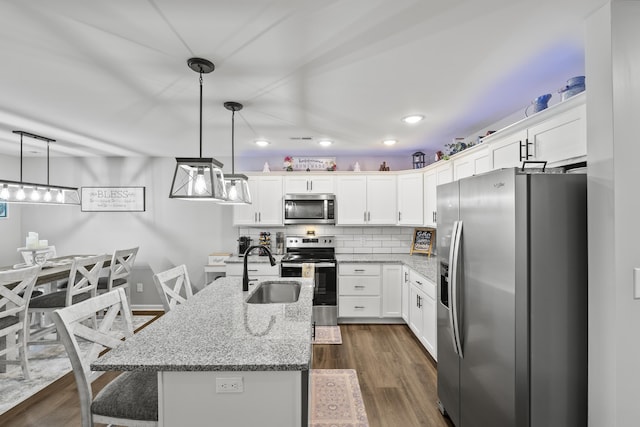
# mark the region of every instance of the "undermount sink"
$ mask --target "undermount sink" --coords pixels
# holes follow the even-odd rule
[[[255,291],[246,302],[252,304],[288,303],[292,303],[298,301],[301,287],[301,283],[296,281],[266,281],[259,283]]]

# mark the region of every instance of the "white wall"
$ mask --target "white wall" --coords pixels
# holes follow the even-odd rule
[[[22,262],[22,258],[16,250],[17,247],[24,246],[24,238],[21,245],[19,245],[21,233],[21,206],[15,205],[8,205],[7,210],[8,214],[7,218],[0,218],[0,266],[12,265],[19,262]],[[0,179],[15,181],[19,181],[19,158],[0,155]],[[19,246],[14,245],[15,241]]]
[[[637,365],[640,358],[640,300],[633,300],[633,267],[640,267],[640,249],[638,245],[640,234],[640,199],[638,195],[640,145],[637,140],[640,132],[640,25],[640,1],[614,1],[602,8],[587,20],[587,41],[586,62],[588,93],[587,99],[589,246],[589,426],[637,426],[640,421],[640,406],[637,401],[640,372]]]

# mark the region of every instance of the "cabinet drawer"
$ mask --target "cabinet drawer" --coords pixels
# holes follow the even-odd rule
[[[356,296],[341,296],[339,299],[339,308],[338,306],[339,317],[380,317],[380,297],[374,296],[364,296],[360,297]]]
[[[339,264],[339,274],[342,275],[372,276],[380,276],[380,264]]]
[[[436,285],[432,282],[412,269],[409,273],[409,278],[410,282],[414,284],[417,288],[421,290],[426,294],[433,299],[437,298],[436,297]]]
[[[248,273],[250,277],[259,276],[279,276],[279,265],[272,266],[268,263],[254,263],[248,262]],[[226,272],[227,276],[242,276],[243,272],[243,263],[228,263]]]
[[[339,295],[372,295],[376,296],[380,295],[381,281],[379,276],[340,276],[339,281]]]

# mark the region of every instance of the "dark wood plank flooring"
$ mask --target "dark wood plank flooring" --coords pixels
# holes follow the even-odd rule
[[[314,345],[313,369],[356,369],[370,426],[371,427],[393,427],[397,426],[410,427],[448,427],[453,425],[449,420],[441,415],[437,408],[437,379],[436,364],[406,325],[341,325],[343,345]]]
[[[414,336],[406,325],[341,325],[343,345],[314,345],[313,369],[356,369],[369,421],[371,427],[441,427],[452,427],[451,423],[439,413],[436,405],[437,397],[437,376],[435,363]],[[68,374],[22,404],[0,416],[0,425],[4,427],[80,427],[79,403],[73,374]],[[94,393],[118,374],[107,373],[94,382]]]

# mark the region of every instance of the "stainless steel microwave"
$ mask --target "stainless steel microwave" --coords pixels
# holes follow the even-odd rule
[[[335,194],[286,194],[284,198],[284,224],[335,224]]]

